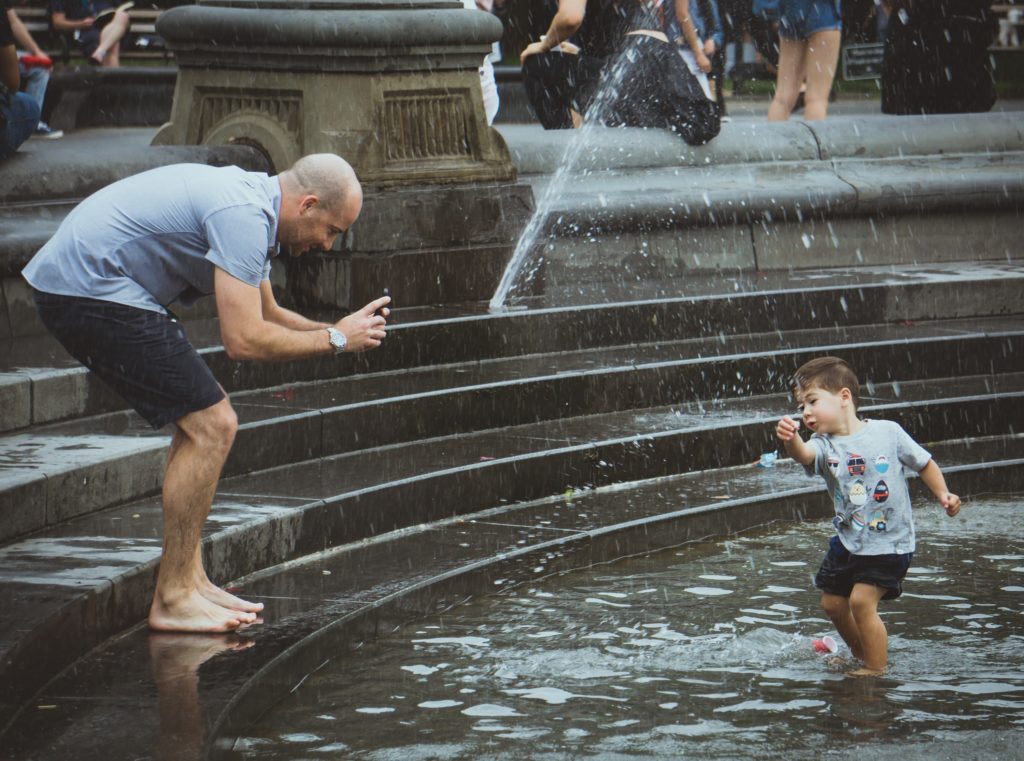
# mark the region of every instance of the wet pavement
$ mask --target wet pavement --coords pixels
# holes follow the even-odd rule
[[[789,759],[880,757],[909,759],[1014,758],[1024,753],[1020,727],[1024,722],[1024,638],[1020,636],[1024,577],[1024,535],[1019,529],[1023,495],[1015,494],[972,499],[954,521],[923,499],[917,504],[918,549],[901,598],[880,608],[890,636],[890,671],[882,678],[852,679],[843,675],[852,662],[845,647],[833,658],[814,653],[810,638],[836,634],[818,606],[811,580],[829,536],[828,522],[786,524],[723,541],[703,542],[527,584],[397,628],[372,641],[354,643],[306,680],[219,757],[254,759],[289,759],[334,754],[371,759],[566,758],[754,758],[768,753]]]

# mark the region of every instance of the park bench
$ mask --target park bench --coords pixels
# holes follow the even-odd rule
[[[58,32],[52,28],[48,2],[35,0],[29,3],[20,3],[16,0],[12,5],[16,13],[37,42],[55,62],[71,63],[82,58],[70,34]],[[131,28],[122,43],[120,55],[122,62],[166,61],[171,57],[163,41],[157,34],[155,28],[156,21],[162,10],[154,6],[145,6],[140,3],[130,10]]]

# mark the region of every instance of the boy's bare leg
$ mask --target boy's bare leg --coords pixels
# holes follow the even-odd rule
[[[166,468],[163,491],[164,543],[156,591],[149,615],[149,626],[153,629],[167,631],[212,632],[228,631],[255,620],[255,613],[229,609],[209,600],[201,594],[196,583],[194,566],[204,524],[210,508],[223,465],[229,453],[237,427],[237,417],[226,398],[211,407],[185,416],[178,421]]]
[[[853,656],[859,659],[863,659],[863,648],[861,636],[857,623],[853,616],[849,598],[823,592],[821,596],[821,606],[831,620],[844,641],[850,649]]]
[[[887,666],[887,631],[877,611],[878,603],[886,593],[886,589],[870,584],[856,583],[850,596],[850,609],[858,630],[863,651],[864,668],[851,672],[852,676],[866,676],[883,674]]]

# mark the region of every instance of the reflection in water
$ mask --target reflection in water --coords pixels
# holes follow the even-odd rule
[[[150,632],[148,638],[153,678],[157,689],[160,723],[159,744],[154,756],[161,761],[188,760],[199,758],[206,738],[201,718],[198,692],[199,666],[220,653],[247,649],[255,644],[254,640],[243,639],[236,634],[209,635],[176,633]]]
[[[891,671],[883,678],[851,679],[842,674],[853,665],[845,645],[831,658],[814,653],[810,638],[834,633],[819,606],[811,581],[826,547],[830,527],[821,523],[782,526],[733,539],[692,545],[560,577],[467,604],[439,617],[404,626],[319,670],[235,746],[237,757],[260,759],[316,758],[335,751],[370,759],[574,757],[746,759],[772,752],[785,759],[860,758],[865,754],[892,760],[963,758],[964,741],[981,758],[1024,758],[1020,727],[1024,722],[1024,533],[1020,522],[1021,497],[968,502],[957,520],[949,520],[935,505],[918,504],[918,550],[901,599],[880,607],[890,633]]]

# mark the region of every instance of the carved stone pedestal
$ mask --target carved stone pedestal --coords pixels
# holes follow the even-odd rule
[[[518,185],[508,149],[500,135],[486,124],[478,68],[501,33],[501,23],[488,13],[464,9],[458,0],[200,0],[200,5],[175,7],[162,15],[157,28],[175,54],[179,69],[171,120],[155,135],[154,144],[246,144],[263,152],[277,172],[303,155],[325,151],[341,155],[351,163],[364,186],[367,208],[337,253],[289,267],[287,290],[296,304],[347,308],[388,286],[403,306],[489,298],[533,200],[528,188]],[[404,281],[402,295],[383,279]],[[445,252],[459,252],[455,259],[444,262]],[[322,282],[331,270],[331,285]],[[473,219],[486,212],[491,219]]]

